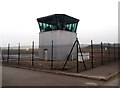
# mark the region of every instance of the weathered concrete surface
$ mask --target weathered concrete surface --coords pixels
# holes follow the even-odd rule
[[[88,70],[78,73],[71,73],[62,71],[54,70],[44,70],[33,68],[28,67],[16,66],[10,65],[8,66],[18,67],[26,69],[36,70],[37,71],[41,71],[45,72],[58,74],[71,76],[78,77],[82,77],[92,79],[100,80],[104,80],[104,81],[108,80],[119,73],[120,70],[118,70],[118,61],[111,63],[106,65],[91,69],[92,70]]]
[[[3,86],[118,86],[118,77],[113,78],[108,81],[102,81],[89,79],[78,77],[74,77],[63,75],[54,74],[42,72],[34,71],[25,69],[15,68],[4,66],[3,67],[3,81],[2,79],[3,83],[2,81]]]
[[[119,72],[118,65],[118,61],[114,62],[113,62],[109,64],[98,67],[90,70],[89,70],[79,73],[85,76],[89,76],[87,77],[97,79],[104,80],[108,80],[112,77],[118,74]]]

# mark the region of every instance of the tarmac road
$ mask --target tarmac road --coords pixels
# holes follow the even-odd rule
[[[3,73],[2,71],[3,75],[2,73],[3,77],[2,75],[2,85],[5,86],[103,86],[101,85],[106,86],[117,86],[118,84],[118,78],[117,76],[106,82],[107,81],[101,81],[89,79],[84,78],[80,78],[68,76],[55,74],[48,73],[35,71],[23,69],[18,68],[14,68],[5,66],[2,67],[3,71],[2,69]]]

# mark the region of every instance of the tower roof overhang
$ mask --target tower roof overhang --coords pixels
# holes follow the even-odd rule
[[[65,14],[52,14],[54,15],[44,16],[46,17],[37,18],[37,21],[40,22],[49,24],[54,25],[55,25],[59,22],[58,21],[61,23],[68,24],[74,23],[78,23],[79,21],[80,20],[73,17],[69,16]]]

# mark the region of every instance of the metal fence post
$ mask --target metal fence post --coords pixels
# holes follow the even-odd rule
[[[20,44],[19,42],[18,49],[18,65],[20,62]]]
[[[93,41],[91,39],[91,65],[93,69]]]
[[[77,44],[76,43],[77,53],[77,74],[79,72],[79,68],[78,57],[78,38],[76,38]]]
[[[84,66],[85,70],[87,69],[86,66],[83,56],[82,52],[79,41],[78,40],[79,48],[81,55]]]
[[[103,66],[103,45],[101,41],[101,63]]]
[[[0,47],[1,52],[2,56],[2,61],[4,61],[4,59],[2,47]]]
[[[32,49],[32,66],[34,66],[34,42],[33,40]]]
[[[8,52],[7,63],[9,62],[9,54],[10,50],[9,52],[10,48],[10,44],[8,44]]]
[[[120,63],[119,59],[120,61],[120,54],[119,56],[120,52],[120,43],[118,43],[118,60]]]
[[[77,41],[75,39],[75,41],[69,53],[69,55],[68,55],[63,67],[62,70],[63,71],[67,63],[67,61],[68,61],[71,54],[75,45]]]
[[[52,43],[51,52],[51,69],[53,69],[53,41],[52,39]]]
[[[2,52],[2,61],[4,61],[4,57]]]
[[[109,64],[110,62],[110,44],[108,42],[108,54]]]
[[[116,53],[115,48],[115,42],[114,44],[114,62],[116,59],[115,51]]]

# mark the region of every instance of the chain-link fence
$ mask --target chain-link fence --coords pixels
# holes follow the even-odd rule
[[[30,46],[22,46],[19,44],[18,46],[14,47],[13,47],[9,44],[8,43],[8,47],[2,47],[2,54],[3,64],[14,65],[19,66],[23,66],[32,67],[40,69],[48,69],[59,70],[69,72],[79,72],[93,68],[107,64],[113,62],[113,61],[117,61],[119,57],[118,56],[119,44],[115,43],[113,44],[107,43],[93,44],[92,40],[91,42],[92,43],[87,45],[85,44],[80,44],[82,45],[76,43],[77,44],[69,45],[70,44],[62,45],[54,45],[54,40],[51,45],[41,46],[35,46],[34,41],[33,44]],[[79,45],[79,47],[77,46]]]

